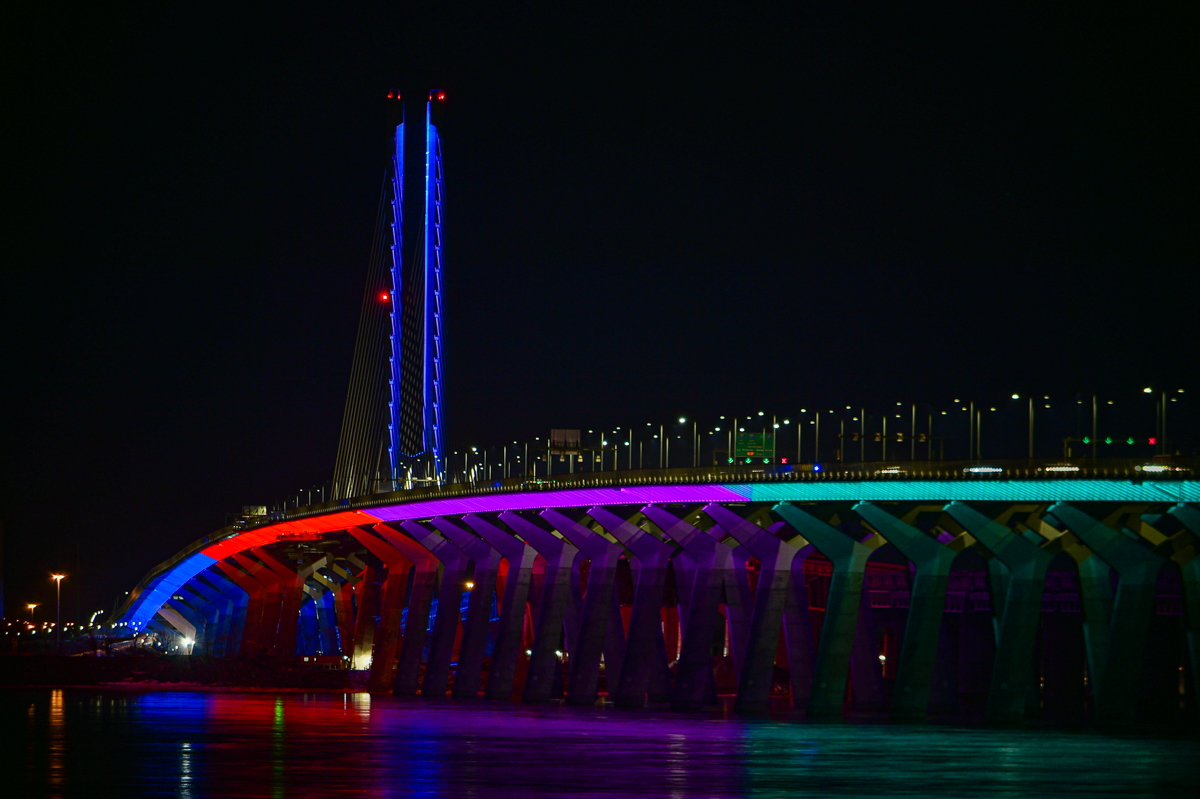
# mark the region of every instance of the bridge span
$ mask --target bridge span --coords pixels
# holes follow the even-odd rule
[[[188,640],[190,651],[220,657],[311,657],[369,670],[369,690],[406,695],[593,704],[601,694],[620,707],[664,702],[683,710],[717,702],[718,693],[736,693],[735,709],[753,713],[781,703],[814,717],[883,710],[898,719],[920,719],[931,713],[977,710],[996,722],[1055,714],[1117,725],[1195,713],[1200,612],[1200,488],[1194,459],[1170,459],[886,463],[764,468],[733,467],[607,472],[436,487],[362,496],[288,511],[256,524],[218,530],[151,570],[119,611],[120,623]]]

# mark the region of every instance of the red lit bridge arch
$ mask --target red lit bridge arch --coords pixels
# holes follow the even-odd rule
[[[150,571],[120,611],[121,624],[186,635],[204,653],[223,657],[325,655],[370,671],[369,689],[400,694],[593,703],[601,692],[619,706],[668,701],[675,708],[698,707],[734,692],[739,711],[764,710],[773,699],[819,717],[850,709],[887,711],[898,719],[974,707],[996,720],[1015,720],[1040,711],[1081,714],[1087,706],[1101,722],[1128,723],[1139,714],[1177,715],[1181,694],[1195,702],[1200,614],[1200,489],[1190,460],[1143,462],[1080,460],[970,463],[852,464],[821,472],[713,468],[616,472],[410,490],[302,508],[256,527],[220,530]]]

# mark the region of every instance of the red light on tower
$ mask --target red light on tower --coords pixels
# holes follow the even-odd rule
[[[382,291],[379,295],[380,302],[387,302],[390,298],[390,294],[386,291]]]

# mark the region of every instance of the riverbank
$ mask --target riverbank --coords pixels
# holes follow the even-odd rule
[[[366,672],[307,665],[297,659],[258,658],[254,659],[207,658],[202,656],[136,656],[103,658],[33,655],[0,657],[0,686],[25,687],[91,687],[114,688],[126,687],[148,690],[159,688],[178,690],[217,689],[288,691],[330,690],[335,691],[357,691],[366,689]]]

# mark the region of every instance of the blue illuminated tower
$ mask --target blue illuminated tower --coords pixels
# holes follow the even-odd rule
[[[412,473],[440,482],[445,469],[443,367],[443,293],[442,289],[444,184],[441,145],[434,117],[445,95],[431,91],[422,105],[394,97],[400,108],[400,120],[395,129],[392,178],[392,243],[389,383],[390,391],[387,439],[392,481],[404,481]],[[424,130],[407,122],[423,110]],[[415,166],[423,161],[424,170],[407,170],[406,165]]]

